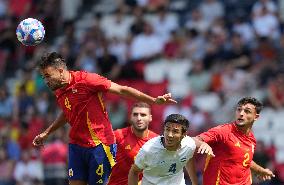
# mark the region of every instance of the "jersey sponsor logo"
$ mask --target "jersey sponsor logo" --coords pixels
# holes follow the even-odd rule
[[[239,144],[239,140],[235,145],[237,147],[241,147],[240,142]]]
[[[131,150],[131,146],[129,144],[124,148],[127,150]]]
[[[71,169],[73,168],[69,169],[68,173],[70,178],[71,177],[73,176],[73,169]]]

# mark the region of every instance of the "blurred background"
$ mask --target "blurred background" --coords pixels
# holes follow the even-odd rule
[[[265,106],[260,118],[254,125],[254,131],[258,142],[254,159],[258,163],[273,170],[276,176],[272,181],[263,183],[254,180],[254,185],[284,185],[284,179],[284,34],[283,30],[284,16],[284,0],[274,0],[0,0],[0,185],[60,185],[67,184],[67,162],[68,124],[51,136],[45,146],[40,149],[31,147],[33,138],[50,124],[55,118],[59,111],[52,94],[34,68],[43,53],[53,51],[59,51],[66,59],[69,69],[96,72],[120,84],[131,86],[151,95],[156,96],[170,91],[179,104],[167,106],[152,106],[153,121],[150,128],[160,134],[163,120],[169,113],[181,113],[191,121],[189,135],[194,136],[218,124],[234,120],[235,103],[243,96],[254,96],[261,100]],[[32,17],[42,21],[46,31],[44,42],[35,47],[25,47],[17,41],[15,31],[18,23],[28,17]],[[128,126],[127,120],[129,109],[133,102],[107,94],[105,101],[114,129]],[[201,157],[196,164],[200,175],[203,169]]]

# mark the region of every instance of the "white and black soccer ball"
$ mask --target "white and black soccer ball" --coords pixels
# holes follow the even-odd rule
[[[20,22],[18,26],[16,31],[17,39],[23,44],[27,46],[33,46],[38,44],[42,42],[44,38],[45,34],[45,30],[44,27],[41,22],[36,19],[32,18],[27,18]]]

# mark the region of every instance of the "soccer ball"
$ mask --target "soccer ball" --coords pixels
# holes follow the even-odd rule
[[[21,43],[27,46],[33,46],[38,44],[41,43],[44,38],[45,32],[44,28],[41,22],[36,19],[32,18],[28,18],[22,21],[21,21],[17,28],[16,32],[17,38]]]

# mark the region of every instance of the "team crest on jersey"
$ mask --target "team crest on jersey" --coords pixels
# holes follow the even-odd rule
[[[72,168],[70,169],[69,170],[69,177],[72,177],[73,176],[73,172]]]
[[[73,88],[72,89],[72,93],[77,93],[77,89]]]
[[[131,146],[129,144],[124,148],[127,150],[131,150]]]
[[[234,145],[237,147],[241,147],[239,141]]]

